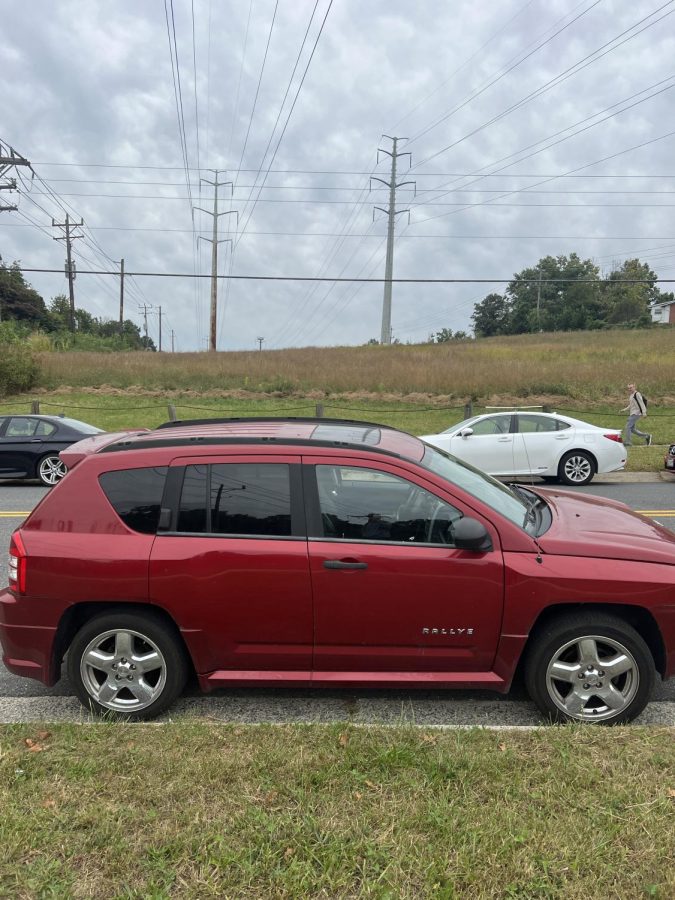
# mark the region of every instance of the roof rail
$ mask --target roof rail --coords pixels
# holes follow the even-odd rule
[[[204,425],[225,424],[247,422],[303,422],[307,423],[337,425],[356,425],[374,428],[387,428],[394,431],[401,430],[392,426],[360,420],[343,419],[319,417],[264,417],[250,416],[252,417],[207,418],[169,421],[157,426],[154,430]]]

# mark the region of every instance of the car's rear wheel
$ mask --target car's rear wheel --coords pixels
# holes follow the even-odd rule
[[[67,468],[58,455],[52,454],[43,457],[39,462],[37,468],[37,473],[40,480],[45,486],[53,486],[61,480],[67,473]]]
[[[556,722],[619,724],[631,721],[644,709],[652,692],[655,679],[655,668],[651,653],[644,640],[634,628],[619,618],[611,615],[588,613],[556,620],[534,637],[525,663],[525,680],[528,693],[544,715]]]
[[[560,462],[558,472],[558,477],[561,482],[568,485],[575,485],[579,486],[587,484],[591,481],[595,473],[595,462],[592,456],[584,451],[571,451],[563,456]]]
[[[133,719],[151,719],[163,712],[172,704],[182,691],[187,677],[187,668],[183,649],[171,628],[154,616],[130,611],[101,615],[85,624],[74,638],[68,654],[68,673],[79,699],[86,708],[100,715],[110,715]]]

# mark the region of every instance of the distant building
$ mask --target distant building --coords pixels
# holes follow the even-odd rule
[[[650,307],[652,322],[662,324],[675,324],[675,301],[669,301],[663,303],[655,304]]]

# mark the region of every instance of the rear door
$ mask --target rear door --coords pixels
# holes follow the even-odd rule
[[[534,474],[556,469],[560,457],[571,447],[575,429],[568,424],[551,416],[546,416],[535,413],[520,413],[516,416],[517,424],[517,431],[514,447],[514,474]]]
[[[152,551],[150,563],[150,595],[153,602],[168,610],[183,630],[190,631],[190,643],[199,658],[200,674],[220,670],[278,670],[304,672],[310,677],[313,635],[312,600],[299,458],[291,456],[244,456],[180,458],[171,465],[166,497],[171,498],[172,516],[165,512]]]
[[[369,672],[475,672],[491,670],[500,632],[504,589],[503,561],[496,529],[463,503],[444,496],[423,480],[386,463],[347,462],[343,459],[305,457],[305,492],[308,502],[309,554],[315,602],[315,673],[336,671]],[[492,537],[493,550],[474,554],[454,547],[452,537],[453,523],[467,514],[482,521]]]

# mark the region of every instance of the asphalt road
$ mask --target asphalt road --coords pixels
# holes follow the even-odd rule
[[[519,684],[506,697],[490,692],[446,691],[387,691],[252,689],[222,690],[206,696],[191,688],[171,710],[170,720],[192,715],[207,716],[212,720],[241,723],[348,722],[363,724],[413,724],[426,727],[530,727],[543,721]],[[13,676],[0,663],[0,722],[45,721],[85,721],[89,718],[75,698],[65,677],[51,690],[34,681]],[[586,488],[572,489],[620,500],[635,509],[645,511],[668,528],[675,531],[675,483],[607,483],[598,481]],[[5,483],[0,486],[0,547],[7,547],[13,530],[46,492],[45,488],[25,483]],[[637,722],[650,725],[675,725],[675,680],[658,684],[653,699]],[[6,584],[6,553],[0,549],[0,579]]]

